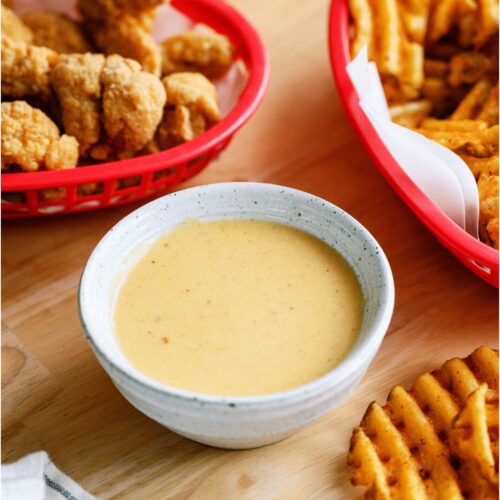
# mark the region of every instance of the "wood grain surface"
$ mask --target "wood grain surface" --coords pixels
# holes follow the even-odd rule
[[[345,459],[352,427],[357,424],[370,401],[384,398],[395,383],[410,384],[421,371],[434,368],[450,357],[469,354],[477,345],[498,345],[498,292],[481,281],[438,244],[385,183],[358,142],[339,102],[330,72],[326,42],[327,0],[234,0],[234,4],[248,16],[262,34],[271,55],[272,73],[269,91],[258,113],[238,134],[223,156],[189,184],[223,181],[257,181],[277,183],[305,190],[338,204],[363,223],[380,242],[392,265],[396,286],[396,307],[390,330],[370,370],[349,399],[315,423],[281,443],[250,451],[223,451],[197,444],[174,434],[142,415],[126,402],[97,363],[83,335],[77,318],[76,295],[79,277],[87,257],[105,232],[138,204],[85,214],[3,223],[2,452],[2,462],[14,460],[33,450],[46,449],[58,466],[99,498],[142,499],[331,499],[356,498],[360,493],[349,485]]]

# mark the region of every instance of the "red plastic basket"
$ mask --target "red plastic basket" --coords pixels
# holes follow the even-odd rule
[[[345,69],[351,59],[349,45],[349,14],[347,0],[332,0],[330,7],[328,37],[331,64],[338,91],[346,111],[359,137],[381,173],[404,202],[408,205],[423,224],[427,226],[440,242],[444,246],[470,269],[488,283],[498,288],[499,256],[498,251],[475,239],[458,226],[431,201],[415,184],[402,169],[385,146],[360,107],[358,97]]]
[[[126,160],[105,163],[63,171],[44,171],[29,173],[2,173],[2,218],[18,218],[87,211],[126,203],[171,190],[184,181],[198,173],[223,151],[236,131],[250,118],[262,100],[269,81],[269,60],[263,43],[256,31],[241,14],[221,0],[172,0],[170,5],[197,23],[202,23],[229,37],[237,50],[237,57],[243,61],[248,72],[248,80],[235,106],[222,121],[195,140],[162,152]],[[43,190],[63,188],[63,199],[44,200]],[[78,187],[89,183],[98,183],[98,193],[87,195]],[[126,181],[118,184],[119,179]]]

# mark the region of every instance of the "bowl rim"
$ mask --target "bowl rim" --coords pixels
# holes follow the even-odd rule
[[[217,124],[201,135],[190,142],[156,153],[140,156],[136,158],[101,163],[80,168],[54,171],[2,173],[1,192],[19,191],[55,187],[76,185],[92,182],[103,182],[114,179],[133,176],[170,168],[189,161],[209,152],[218,145],[231,138],[233,134],[243,126],[254,113],[263,99],[269,83],[270,73],[270,63],[268,53],[258,32],[242,14],[223,0],[171,0],[170,5],[196,22],[202,22],[227,35],[232,39],[238,39],[241,57],[246,63],[248,70],[248,80],[231,111]]]
[[[77,299],[79,319],[86,337],[98,359],[108,372],[132,383],[140,389],[164,397],[173,397],[181,400],[227,407],[262,405],[276,405],[291,403],[322,392],[329,387],[339,387],[360,367],[368,364],[376,353],[388,329],[394,308],[394,284],[392,272],[388,260],[380,246],[370,233],[355,219],[346,212],[335,205],[321,198],[299,190],[273,184],[248,182],[227,182],[199,186],[166,195],[140,207],[123,218],[105,234],[93,250],[84,267],[80,280]],[[91,332],[85,317],[90,314],[87,296],[91,296],[93,284],[88,278],[99,252],[105,251],[112,234],[126,231],[129,222],[161,207],[167,201],[177,197],[178,203],[182,203],[182,196],[188,197],[194,193],[216,191],[221,189],[241,190],[246,189],[262,191],[278,196],[285,194],[290,195],[299,203],[308,200],[321,204],[332,211],[332,217],[343,219],[355,229],[356,237],[363,237],[378,253],[374,252],[373,257],[380,267],[381,272],[378,279],[386,286],[381,287],[382,296],[374,320],[374,325],[367,333],[365,338],[354,346],[345,358],[329,372],[305,384],[282,391],[257,396],[218,396],[181,389],[156,381],[141,373],[130,363],[129,367],[134,371],[129,372],[107,356],[105,349],[100,346],[97,340],[99,334]]]

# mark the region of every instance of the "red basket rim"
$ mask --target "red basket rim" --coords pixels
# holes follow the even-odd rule
[[[260,37],[251,24],[235,9],[221,0],[172,0],[171,5],[194,21],[203,23],[226,35],[231,39],[238,42],[239,52],[249,71],[249,78],[236,104],[227,116],[211,129],[192,141],[168,150],[131,159],[97,164],[70,170],[9,173],[2,173],[2,192],[20,191],[74,185],[83,183],[98,182],[137,175],[173,167],[180,163],[187,162],[209,151],[233,135],[253,114],[264,97],[269,82],[270,68],[268,54]]]
[[[371,155],[383,175],[390,185],[426,226],[447,246],[456,254],[461,255],[465,254],[472,259],[498,273],[499,259],[498,251],[478,240],[466,232],[456,224],[429,199],[411,179],[392,156],[359,106],[359,99],[345,68],[351,60],[349,42],[349,13],[347,0],[332,0],[330,7],[328,33],[329,50],[330,60],[339,95],[346,111],[359,137]]]

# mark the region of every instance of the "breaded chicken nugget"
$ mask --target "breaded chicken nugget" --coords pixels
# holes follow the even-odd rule
[[[27,43],[31,43],[33,39],[33,34],[30,28],[10,9],[2,4],[1,7],[1,29],[3,37],[7,36],[15,40],[19,40]]]
[[[7,37],[2,37],[2,41],[1,56],[2,94],[14,98],[29,96],[47,97],[51,94],[50,79],[50,73],[58,59],[58,54],[53,50],[43,47],[37,47],[21,41],[17,41]]]
[[[165,149],[191,140],[200,135],[211,126],[218,122],[221,118],[215,86],[204,76],[198,73],[175,73],[166,77],[162,80],[166,90],[168,101],[160,124],[155,135],[155,146],[160,149]]]
[[[50,11],[34,11],[22,15],[21,17],[25,24],[30,28],[33,33],[33,44],[39,46],[47,47],[59,53],[79,53],[92,52],[92,47],[87,38],[80,24],[62,13]]]
[[[24,101],[15,101],[1,104],[2,121],[1,126],[2,135],[1,140],[2,162],[2,169],[7,169],[16,166],[26,171],[35,171],[44,167],[49,170],[56,170],[76,167],[78,156],[78,143],[75,138],[67,135],[60,136],[57,126],[41,111],[32,107]]]
[[[184,72],[189,71],[202,73],[209,78],[217,78],[222,76],[230,67],[233,61],[235,49],[227,37],[216,33],[205,33],[193,31],[188,31],[169,38],[162,42],[160,46],[162,54],[162,75],[168,75],[177,72]]]
[[[101,54],[88,54],[81,54],[61,55],[52,72],[52,85],[61,107],[62,121],[66,132],[76,137],[80,146],[80,154],[85,154],[90,147],[99,141],[101,133],[100,113],[101,109],[101,72],[105,62],[105,57]]]
[[[101,82],[103,86],[103,92],[102,101],[104,126],[109,144],[117,151],[138,151],[152,138],[161,119],[166,99],[165,89],[158,78],[144,71],[137,62],[117,55],[112,55],[107,58],[101,74]]]
[[[154,40],[151,34],[152,23],[155,13],[151,5],[155,6],[162,2],[148,0],[144,2],[134,1],[102,0],[78,0],[78,8],[84,20],[86,27],[90,33],[94,42],[107,55],[117,54],[138,61],[142,66],[144,70],[159,76],[161,69],[161,57],[159,47]]]

